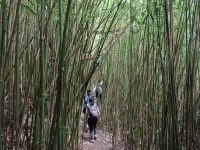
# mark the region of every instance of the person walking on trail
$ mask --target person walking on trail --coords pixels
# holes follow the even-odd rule
[[[96,96],[101,102],[102,92],[102,81],[101,83],[100,79],[96,85],[95,90]]]
[[[93,98],[92,97],[91,92],[91,90],[87,90],[87,93],[84,97],[84,104],[83,109],[84,119],[84,123],[83,130],[86,134],[88,131],[88,119],[87,116],[88,118],[87,113],[87,104],[89,104],[89,99]]]
[[[91,140],[89,141],[93,143],[94,141],[94,139],[95,141],[97,137],[96,133],[96,129],[97,123],[100,117],[100,114],[99,109],[97,105],[94,101],[95,97],[94,97],[90,99],[89,100],[89,104],[87,105],[88,115],[88,122],[90,133]]]
[[[89,99],[92,98],[92,94],[91,90],[87,90],[87,93],[84,97],[84,102],[83,113],[86,114],[87,103],[88,105],[89,103]]]

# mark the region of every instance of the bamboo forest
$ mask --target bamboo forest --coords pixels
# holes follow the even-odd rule
[[[0,0],[0,150],[200,150],[200,13],[200,0]],[[93,105],[98,111],[98,116],[96,120],[94,132],[89,121],[94,117],[89,110]],[[95,96],[97,82],[101,83],[101,97]],[[89,102],[84,99],[86,93],[91,94]],[[82,113],[84,107],[86,112]]]

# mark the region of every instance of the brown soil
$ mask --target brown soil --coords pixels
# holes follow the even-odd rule
[[[80,145],[82,145],[81,150],[112,150],[111,136],[102,131],[101,129],[97,128],[97,140],[94,141],[94,143],[91,143],[90,140],[90,136],[89,132],[87,133],[83,133],[81,130],[80,133],[80,140],[82,144]],[[118,145],[116,148],[116,150],[123,150],[123,148]],[[80,130],[83,129],[83,125],[81,125]]]
[[[93,143],[90,142],[90,137],[89,133],[84,133],[82,137],[83,142],[82,146],[82,150],[110,150],[112,149],[112,145],[110,141],[102,132],[103,131],[99,131],[98,129],[97,134],[97,140],[93,141],[95,142]]]

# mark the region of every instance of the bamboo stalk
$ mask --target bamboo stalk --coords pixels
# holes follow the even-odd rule
[[[1,7],[2,8],[1,15],[2,24],[1,27],[1,33],[0,50],[0,148],[3,149],[4,149],[4,144],[3,140],[4,136],[3,136],[4,120],[4,90],[3,73],[2,66],[4,58],[5,51],[6,29],[6,0],[2,0]]]

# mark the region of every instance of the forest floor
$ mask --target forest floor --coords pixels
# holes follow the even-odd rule
[[[107,134],[102,130],[98,127],[97,130],[97,140],[94,141],[94,143],[91,143],[90,140],[90,135],[88,130],[88,133],[83,133],[82,128],[83,130],[83,122],[80,127],[80,140],[82,144],[82,146],[81,150],[112,150],[111,136],[108,134]],[[118,145],[117,144],[116,150],[122,150],[123,148]]]

